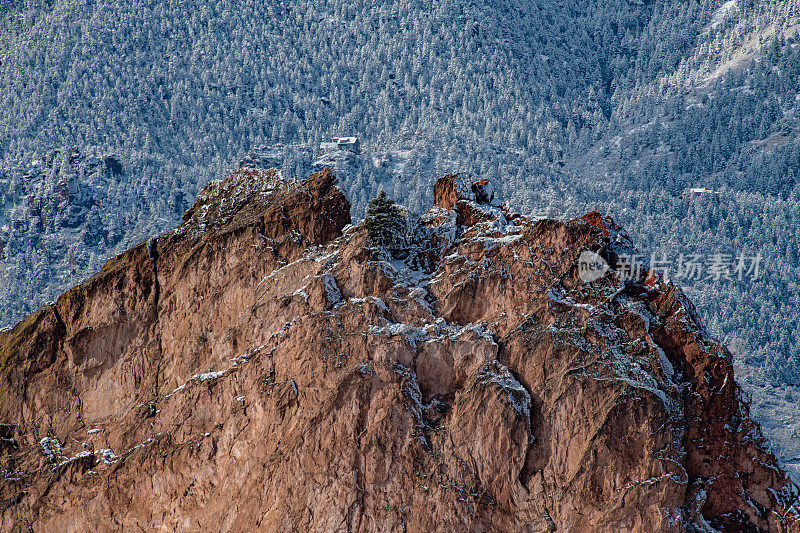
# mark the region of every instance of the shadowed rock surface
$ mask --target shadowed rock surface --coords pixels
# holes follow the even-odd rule
[[[645,273],[636,281],[622,281],[613,271],[590,283],[581,282],[577,258],[588,249],[609,260],[633,246],[623,231],[597,212],[569,222],[526,219],[495,199],[486,180],[467,185],[455,176],[442,177],[434,188],[435,205],[422,216],[403,262],[371,247],[363,224],[350,226],[350,204],[327,169],[299,182],[284,182],[276,172],[244,168],[203,190],[177,230],[142,244],[108,262],[102,271],[0,336],[0,462],[4,473],[0,493],[0,529],[5,531],[220,530],[309,531],[696,531],[800,531],[794,505],[798,493],[769,453],[734,380],[730,353],[707,337],[681,290]]]

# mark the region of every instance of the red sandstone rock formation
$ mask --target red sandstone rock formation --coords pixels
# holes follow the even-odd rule
[[[596,214],[571,222],[527,220],[499,205],[484,182],[462,187],[452,175],[435,184],[436,205],[422,219],[423,271],[369,250],[363,225],[350,226],[349,205],[327,170],[295,185],[280,181],[274,173],[243,170],[203,190],[177,230],[143,244],[108,262],[101,272],[0,336],[0,460],[4,475],[0,493],[0,527],[4,531],[202,530],[207,531],[712,531],[798,531],[795,490],[764,445],[735,384],[730,354],[707,337],[679,289],[648,275],[636,282],[621,282],[611,273],[585,284],[578,276],[578,256],[587,249],[609,258],[630,242],[613,222]]]

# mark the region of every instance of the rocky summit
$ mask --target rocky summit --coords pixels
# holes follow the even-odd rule
[[[435,205],[419,217],[397,208],[405,228],[392,248],[376,244],[363,223],[351,225],[349,201],[328,169],[301,181],[285,180],[278,171],[243,168],[205,187],[176,230],[145,242],[106,263],[102,271],[0,335],[0,465],[0,528],[4,531],[715,531],[800,531],[796,489],[771,455],[734,378],[731,354],[707,335],[682,291],[646,269],[630,280],[615,272],[616,258],[634,248],[623,229],[597,212],[571,221],[526,218],[497,200],[488,182],[445,176],[434,185]],[[579,258],[586,252],[612,268],[585,282]]]

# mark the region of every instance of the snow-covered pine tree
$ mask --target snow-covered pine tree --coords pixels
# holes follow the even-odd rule
[[[403,248],[403,232],[405,225],[403,214],[395,201],[388,197],[384,190],[380,190],[377,197],[373,198],[368,204],[364,221],[371,243],[376,246],[381,246],[395,256]]]

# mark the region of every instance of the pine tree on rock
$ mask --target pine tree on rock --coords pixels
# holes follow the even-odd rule
[[[371,199],[368,205],[364,222],[369,238],[373,245],[380,246],[391,252],[393,256],[399,252],[402,244],[402,233],[405,225],[403,214],[395,202],[386,195],[385,191],[381,190],[376,198]]]

